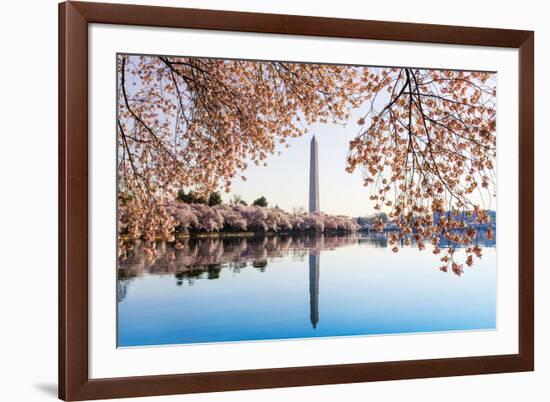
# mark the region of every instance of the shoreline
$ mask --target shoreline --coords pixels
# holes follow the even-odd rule
[[[282,231],[276,232],[272,231],[264,232],[247,231],[229,232],[203,232],[175,233],[175,240],[199,239],[220,238],[235,238],[248,237],[246,238],[261,237],[288,236],[299,236],[308,235],[314,237],[318,237],[326,235],[349,235],[355,233],[380,234],[392,233],[399,230],[396,228],[386,228],[381,231],[376,230],[373,228],[362,228],[355,231],[327,231],[323,232],[291,230],[292,231]],[[129,241],[130,239],[124,235],[119,235],[120,239],[124,241]],[[157,238],[156,241],[162,241],[162,238]],[[483,228],[475,228],[478,230]]]
[[[316,237],[322,236],[326,234],[332,234],[345,235],[359,232],[361,231],[335,231],[323,232],[301,231],[281,231],[277,232],[271,231],[265,232],[243,231],[238,232],[210,232],[188,233],[176,233],[175,236],[176,240],[183,239],[219,238],[258,237],[290,236],[305,235],[310,235]]]
[[[262,237],[287,236],[298,236],[309,235],[315,237],[319,237],[325,235],[346,235],[363,232],[369,232],[369,230],[358,230],[356,231],[328,231],[324,232],[302,231],[282,231],[276,232],[272,231],[264,232],[244,231],[234,232],[203,232],[181,233],[174,233],[175,240],[198,239],[219,238]],[[132,240],[128,236],[119,234],[119,238],[124,241],[128,241]],[[154,240],[158,241],[162,241],[163,239],[159,237]]]

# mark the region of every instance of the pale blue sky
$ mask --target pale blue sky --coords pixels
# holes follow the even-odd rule
[[[233,183],[231,192],[221,195],[227,202],[236,193],[249,203],[260,196],[265,196],[271,206],[277,205],[288,212],[294,207],[302,207],[307,209],[309,185],[309,164],[310,142],[313,134],[315,134],[319,145],[319,166],[320,210],[325,213],[358,216],[370,215],[374,212],[372,203],[368,198],[370,193],[363,185],[363,181],[359,170],[350,175],[345,170],[349,141],[357,135],[359,127],[356,123],[359,113],[350,119],[347,126],[320,123],[311,125],[307,134],[299,138],[288,138],[289,148],[281,147],[281,155],[272,155],[267,159],[268,167],[250,164],[243,174],[248,178],[245,182],[237,178]]]

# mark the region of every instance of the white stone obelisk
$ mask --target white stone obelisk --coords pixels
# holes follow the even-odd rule
[[[320,212],[319,199],[319,188],[318,165],[318,144],[314,135],[312,138],[310,145],[310,172],[309,195],[309,212]]]

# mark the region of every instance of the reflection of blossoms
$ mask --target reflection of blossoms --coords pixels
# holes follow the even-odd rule
[[[255,266],[265,265],[266,261],[290,255],[302,258],[308,254],[319,254],[321,250],[330,250],[363,242],[357,235],[342,235],[325,237],[321,235],[312,234],[310,235],[285,235],[215,238],[188,238],[180,241],[181,247],[177,248],[169,245],[164,242],[156,242],[153,246],[155,250],[155,259],[148,258],[145,252],[144,243],[140,241],[136,243],[136,247],[129,253],[127,258],[119,263],[119,277],[124,278],[140,275],[144,273],[155,274],[174,274],[180,272],[201,271],[213,266],[222,266],[228,265],[232,267],[243,268],[249,263]],[[380,245],[383,246],[383,239],[379,239]]]
[[[138,241],[133,249],[128,252],[127,258],[119,260],[118,273],[119,281],[146,274],[162,275],[167,274],[188,278],[199,277],[204,272],[209,272],[210,279],[215,279],[214,272],[224,267],[236,272],[248,266],[265,269],[271,261],[288,256],[299,261],[311,254],[318,255],[324,250],[333,250],[343,247],[355,245],[382,248],[393,247],[390,243],[393,233],[374,233],[364,234],[359,232],[334,234],[328,236],[316,234],[268,235],[229,237],[189,238],[179,240],[180,248],[162,241],[153,243],[154,257],[148,257],[143,241]],[[495,241],[480,234],[475,238],[473,246],[480,255],[483,247],[495,247]],[[443,256],[452,272],[459,276],[463,273],[463,265],[451,261],[448,255]],[[416,241],[412,236],[407,243],[406,239],[397,240],[400,246],[417,247]],[[466,250],[458,244],[452,244],[452,248]],[[432,244],[431,250],[436,250]]]

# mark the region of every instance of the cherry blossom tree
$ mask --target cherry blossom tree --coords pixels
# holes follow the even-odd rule
[[[229,189],[235,177],[247,180],[240,172],[247,168],[247,159],[258,165],[264,163],[268,155],[274,153],[278,144],[285,144],[288,137],[298,137],[307,132],[307,124],[315,121],[345,122],[349,117],[349,108],[360,106],[360,97],[355,88],[356,70],[343,66],[168,57],[120,55],[118,61],[118,116],[117,120],[119,157],[119,208],[127,226],[136,230],[126,230],[126,239],[138,239],[147,230],[147,238],[171,238],[171,234],[165,232],[172,222],[166,221],[167,215],[157,210],[181,188],[192,187],[206,195],[218,188]],[[141,223],[147,215],[151,222],[145,227]]]
[[[392,235],[390,242],[394,252],[398,251],[398,240],[412,236],[420,250],[425,249],[425,242],[432,242],[434,254],[440,254],[439,240],[443,238],[466,247],[465,264],[473,265],[473,256],[481,257],[481,249],[473,244],[476,233],[474,226],[468,223],[469,217],[474,216],[477,224],[484,225],[489,223],[488,209],[496,191],[495,163],[496,159],[496,86],[495,75],[490,73],[441,70],[397,69],[378,70],[379,80],[369,82],[371,75],[365,70],[364,82],[368,82],[365,95],[372,100],[366,114],[357,122],[361,127],[359,134],[350,144],[347,170],[352,173],[357,167],[362,171],[365,185],[371,188],[371,197],[377,210],[390,209],[389,215],[399,226],[399,232]],[[444,272],[450,266],[455,274],[461,275],[464,266],[453,258],[457,247],[449,246],[441,259]],[[388,94],[386,102],[378,103],[374,100],[382,93]],[[489,226],[486,234],[490,239],[494,234]],[[380,219],[377,224],[379,230],[383,230],[384,224]]]
[[[452,269],[457,275],[463,271],[462,263],[456,259],[454,244],[466,246],[465,264],[472,265],[474,256],[481,257],[481,249],[472,243],[478,229],[489,223],[488,209],[496,193],[495,163],[496,159],[496,77],[493,73],[405,68],[382,68],[298,63],[208,59],[181,57],[119,55],[118,61],[118,99],[119,229],[122,248],[131,246],[132,240],[141,239],[151,242],[158,238],[173,241],[176,227],[204,226],[203,230],[219,230],[234,218],[235,227],[243,227],[242,218],[249,229],[268,231],[290,226],[323,230],[340,226],[353,227],[348,221],[338,222],[334,218],[308,214],[281,215],[274,211],[268,213],[259,207],[244,209],[232,217],[229,210],[218,209],[166,207],[181,188],[191,188],[206,199],[213,191],[230,189],[234,179],[247,180],[243,173],[249,162],[260,165],[290,138],[305,135],[308,125],[315,122],[343,124],[349,122],[353,110],[364,113],[358,122],[360,128],[347,154],[347,172],[360,170],[377,211],[386,211],[399,230],[389,239],[393,249],[398,252],[401,241],[412,237],[421,251],[430,242],[436,254],[442,253],[439,242],[442,237],[449,243],[442,258],[442,270]],[[376,225],[379,230],[385,230],[381,219]],[[493,236],[492,229],[487,229],[486,236]]]
[[[232,231],[246,231],[248,227],[248,224],[245,218],[242,216],[240,208],[237,206],[224,205],[220,205],[216,207],[218,214],[222,216],[224,224],[223,226],[225,230]]]

